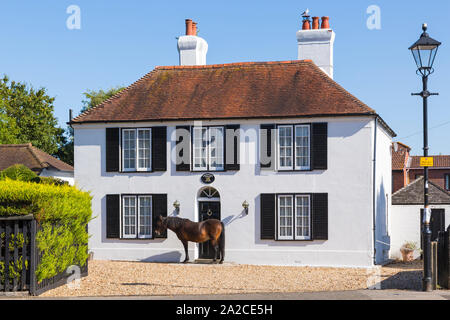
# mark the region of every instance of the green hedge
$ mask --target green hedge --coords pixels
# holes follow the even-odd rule
[[[87,193],[67,185],[45,184],[12,180],[5,177],[0,183],[0,216],[22,215],[33,214],[38,223],[37,240],[37,246],[42,253],[41,263],[37,266],[36,274],[38,281],[50,278],[66,270],[68,266],[75,264],[81,266],[85,265],[88,255],[88,235],[86,227],[91,218],[91,196]]]

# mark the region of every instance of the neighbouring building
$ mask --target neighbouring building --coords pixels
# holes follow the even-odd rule
[[[420,160],[421,156],[414,156],[410,155],[411,148],[404,144],[399,142],[393,142],[392,161],[392,191],[393,193],[397,191],[423,175],[423,167],[420,166]],[[450,192],[450,155],[439,155],[435,156],[429,156],[434,158],[434,163],[433,167],[429,167],[429,180],[444,189]]]
[[[30,143],[26,144],[6,144],[0,145],[0,170],[3,170],[15,164],[22,164],[30,169],[40,176],[58,178],[68,182],[70,185],[74,185],[74,168],[68,164],[54,157],[35,147]]]
[[[390,207],[392,169],[391,164],[391,143],[395,134],[376,112],[347,91],[333,80],[333,44],[335,35],[326,16],[319,27],[319,17],[314,17],[311,30],[309,19],[305,19],[301,30],[297,32],[298,61],[253,62],[206,65],[207,42],[197,36],[191,20],[186,20],[186,34],[178,39],[180,66],[158,67],[107,101],[73,119],[70,123],[74,130],[75,179],[82,189],[91,192],[94,219],[89,223],[89,245],[95,259],[109,259],[155,261],[180,261],[184,254],[182,244],[172,232],[159,236],[154,233],[155,219],[160,215],[174,215],[196,221],[212,218],[221,219],[226,226],[226,261],[254,264],[366,267],[386,262],[389,254],[388,214]],[[210,245],[189,243],[190,259],[212,258]]]
[[[406,186],[393,193],[392,198],[392,212],[389,219],[390,223],[389,229],[391,233],[391,245],[390,258],[401,258],[400,248],[406,242],[415,242],[420,248],[421,242],[421,229],[422,213],[424,205],[424,178],[421,176]],[[433,181],[429,181],[429,202],[431,210],[431,215],[430,226],[432,233],[432,242],[437,239],[439,231],[444,231],[448,228],[450,221],[450,194],[440,186]],[[416,251],[416,258],[420,255],[420,251]]]

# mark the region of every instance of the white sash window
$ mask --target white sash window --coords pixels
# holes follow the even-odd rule
[[[224,127],[193,127],[193,171],[220,171],[224,170]]]
[[[122,201],[122,234],[123,238],[152,238],[152,196],[123,196]]]
[[[285,170],[310,170],[310,156],[311,148],[310,125],[279,125],[277,130],[278,134],[278,143],[277,147],[278,157],[278,170],[282,171]]]
[[[278,231],[278,240],[307,240],[311,239],[311,214],[310,195],[278,195]]]
[[[151,171],[151,129],[147,128],[143,129],[139,128],[140,129],[122,129],[122,167],[123,171]]]

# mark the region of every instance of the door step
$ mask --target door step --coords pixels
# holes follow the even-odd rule
[[[198,259],[194,260],[194,263],[201,264],[211,264],[215,263],[213,261],[213,259]]]

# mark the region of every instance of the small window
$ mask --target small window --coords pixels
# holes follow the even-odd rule
[[[224,170],[224,127],[193,127],[193,144],[192,148],[193,152],[193,171],[220,171]]]
[[[293,170],[292,158],[293,150],[292,126],[278,126],[278,139],[279,161],[279,169],[284,170]]]
[[[450,191],[450,174],[446,174],[445,177],[445,189]]]
[[[152,238],[152,196],[123,196],[122,201],[122,238]]]
[[[151,171],[151,129],[122,129],[122,165],[123,171]]]

